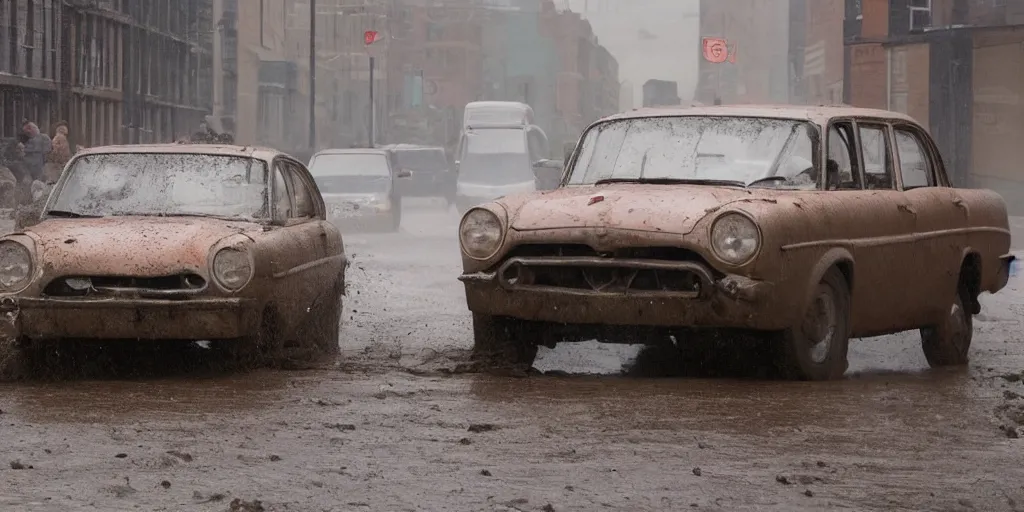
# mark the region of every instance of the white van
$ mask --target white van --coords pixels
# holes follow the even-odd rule
[[[534,114],[532,107],[524,103],[509,101],[478,101],[468,103],[465,107],[464,111],[463,130],[472,127],[478,127],[488,125],[505,125],[514,124],[528,126],[533,124]]]

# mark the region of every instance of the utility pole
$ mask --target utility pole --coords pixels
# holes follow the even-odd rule
[[[309,82],[310,101],[309,108],[309,141],[310,149],[315,151],[317,147],[316,126],[316,118],[315,114],[316,106],[316,0],[310,0],[310,33]]]
[[[374,147],[375,139],[375,115],[376,111],[375,106],[374,93],[375,57],[371,56],[369,58],[369,133],[368,137],[369,147]]]

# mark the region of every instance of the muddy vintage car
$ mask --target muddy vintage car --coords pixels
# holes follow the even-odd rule
[[[325,220],[325,207],[318,188],[304,165],[284,154],[268,149],[217,145],[168,144],[93,148],[77,154],[69,163],[45,205],[40,223],[0,239],[0,307],[21,343],[55,339],[212,340],[251,356],[263,356],[289,342],[309,342],[308,348],[332,350],[337,347],[346,262],[341,233]]]
[[[476,349],[528,362],[536,355],[536,343],[593,339],[612,342],[656,341],[664,333],[684,345],[688,335],[736,330],[769,347],[777,359],[763,361],[794,379],[836,379],[846,371],[848,339],[920,329],[924,353],[932,366],[965,365],[972,336],[972,315],[980,312],[979,294],[1004,288],[1012,262],[1006,205],[996,192],[952,188],[935,143],[915,120],[892,112],[841,107],[716,107],[645,109],[602,119],[585,130],[557,190],[506,196],[466,212],[459,227],[467,305],[472,312]]]

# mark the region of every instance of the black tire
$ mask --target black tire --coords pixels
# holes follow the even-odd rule
[[[492,364],[531,367],[536,357],[538,349],[537,341],[530,336],[529,330],[523,321],[503,317],[499,317],[478,313],[473,313],[474,357]]]
[[[401,223],[402,217],[402,202],[400,198],[395,200],[393,204],[393,209],[391,218],[391,222],[389,226],[389,231],[394,232],[399,231]]]
[[[246,367],[260,367],[274,364],[284,357],[284,340],[279,331],[276,317],[272,310],[268,308],[261,315],[259,328],[253,335],[234,340],[226,340],[218,344],[225,348],[230,358],[236,363]]]
[[[973,315],[965,308],[965,304],[972,302],[966,286],[961,282],[947,316],[939,325],[920,329],[923,352],[930,366],[934,368],[966,365],[969,360],[969,351],[973,336]]]
[[[819,381],[840,379],[848,368],[848,351],[850,328],[850,309],[851,303],[849,287],[843,274],[835,267],[825,273],[818,285],[802,321],[797,325],[783,331],[778,340],[781,350],[783,376],[789,379]]]
[[[343,300],[340,285],[322,299],[311,311],[312,317],[309,323],[308,336],[311,344],[318,354],[327,355],[336,355],[339,351],[341,317],[343,309]]]

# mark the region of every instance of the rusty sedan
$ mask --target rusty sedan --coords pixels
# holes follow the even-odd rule
[[[167,144],[92,148],[74,156],[47,201],[38,224],[0,238],[0,308],[20,345],[52,340],[109,339],[136,340],[209,340],[250,357],[264,357],[292,342],[330,351],[337,348],[346,263],[341,233],[327,221],[320,192],[305,166],[287,155],[268,149],[219,145]]]
[[[466,300],[472,313],[476,351],[520,363],[533,361],[537,345],[593,338],[608,342],[655,342],[667,338],[682,346],[702,332],[738,331],[770,349],[763,363],[794,379],[822,380],[838,378],[846,371],[848,342],[852,338],[920,329],[923,350],[931,366],[966,365],[972,336],[972,315],[980,312],[979,294],[1004,288],[1012,262],[1006,205],[995,191],[952,188],[935,142],[920,124],[905,114],[845,107],[717,106],[673,109],[643,109],[600,120],[585,130],[557,190],[511,195],[473,208],[463,216],[459,230]]]

